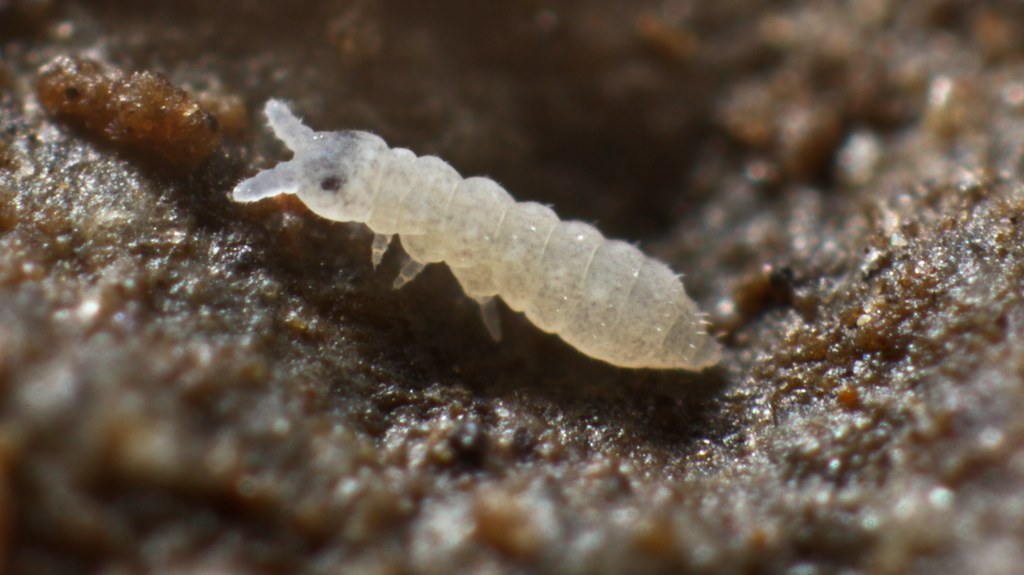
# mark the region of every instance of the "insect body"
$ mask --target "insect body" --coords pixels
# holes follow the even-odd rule
[[[380,137],[361,131],[315,132],[302,124],[282,101],[270,100],[264,109],[271,129],[294,153],[293,158],[240,183],[233,191],[235,201],[249,202],[284,193],[295,193],[313,212],[332,220],[364,223],[377,234],[373,246],[374,265],[378,264],[394,234],[400,234],[410,258],[395,283],[397,288],[415,276],[426,263],[446,262],[468,295],[480,302],[485,324],[497,339],[500,325],[492,297],[499,296],[514,310],[521,311],[539,328],[554,333],[592,357],[623,367],[701,369],[719,361],[720,347],[706,332],[702,317],[675,274],[665,265],[648,257],[628,243],[604,238],[593,226],[577,221],[561,221],[550,208],[531,202],[518,203],[493,180],[479,177],[463,178],[445,162],[433,156],[418,157],[407,149],[389,148]]]

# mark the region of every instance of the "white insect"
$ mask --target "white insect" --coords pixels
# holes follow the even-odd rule
[[[589,356],[623,367],[700,369],[717,363],[721,348],[706,332],[704,320],[674,272],[626,242],[605,239],[593,226],[575,221],[561,221],[551,209],[533,202],[518,203],[493,180],[480,177],[463,178],[449,164],[434,156],[418,157],[408,149],[389,148],[381,138],[363,131],[315,132],[300,122],[283,101],[269,100],[264,110],[271,130],[295,153],[293,158],[240,183],[233,191],[235,201],[250,202],[280,194],[296,194],[312,211],[330,220],[365,223],[375,234],[372,257],[375,267],[381,260],[394,234],[402,234],[402,244],[410,257],[395,281],[396,289],[415,277],[427,263],[446,262],[467,294],[480,304],[484,323],[495,338],[500,338],[500,324],[493,298],[498,295],[514,310],[521,311],[542,330],[554,333]]]

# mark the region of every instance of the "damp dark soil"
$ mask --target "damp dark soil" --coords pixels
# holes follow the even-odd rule
[[[1024,86],[1024,7],[1011,0],[637,1],[326,0],[291,3],[0,0],[0,572],[16,575],[446,573],[975,573],[1015,575],[1024,567]],[[503,307],[504,340],[491,342],[475,308],[444,266],[434,266],[400,291],[389,289],[400,262],[394,254],[374,271],[366,229],[320,220],[292,198],[237,205],[228,196],[236,182],[288,156],[264,127],[259,110],[269,97],[284,98],[316,129],[370,129],[396,145],[441,156],[466,175],[492,176],[520,199],[551,203],[562,217],[595,222],[607,235],[635,241],[680,272],[726,350],[720,365],[700,373],[624,370],[588,358]]]

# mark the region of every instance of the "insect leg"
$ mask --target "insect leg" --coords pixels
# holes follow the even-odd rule
[[[372,261],[374,269],[379,265],[393,238],[393,234],[375,234],[372,245]]]
[[[397,290],[413,279],[424,269],[426,265],[413,259],[409,259],[404,265],[393,283],[393,288]]]
[[[500,341],[502,336],[501,329],[501,322],[496,300],[493,296],[474,297],[480,308],[482,320],[493,340]]]

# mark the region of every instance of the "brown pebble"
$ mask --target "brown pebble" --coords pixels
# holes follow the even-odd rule
[[[836,398],[843,407],[850,409],[858,407],[860,404],[860,399],[859,394],[856,388],[851,386],[845,386],[838,389],[836,393]]]
[[[786,172],[799,178],[812,178],[828,166],[842,135],[842,124],[839,112],[833,106],[825,105],[795,107],[789,110],[778,119],[777,134],[778,152]]]
[[[177,172],[191,172],[209,158],[219,145],[220,139],[217,119],[202,108],[193,96],[172,84],[161,74],[143,71],[127,75],[122,71],[88,59],[59,56],[41,68],[37,80],[37,93],[42,104],[50,114],[153,166]]]
[[[778,268],[766,264],[759,270],[743,278],[734,289],[732,298],[740,314],[747,318],[753,317],[773,307],[791,305],[793,301],[793,273],[788,267]]]

